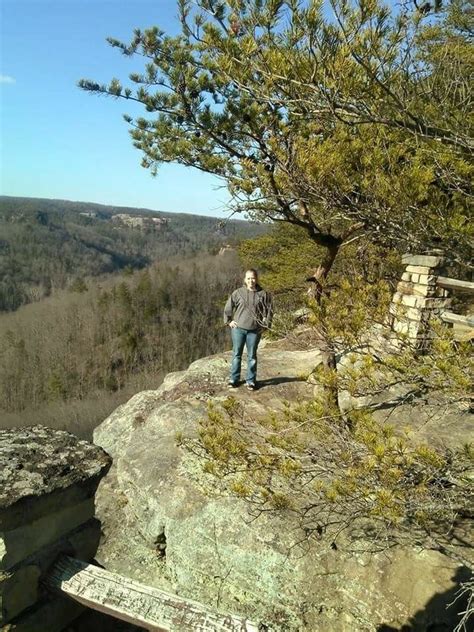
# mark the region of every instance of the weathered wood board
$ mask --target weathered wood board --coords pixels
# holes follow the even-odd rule
[[[258,632],[259,627],[255,624],[238,617],[218,613],[199,603],[162,591],[92,565],[63,555],[52,568],[43,581],[46,586],[64,594],[88,607],[153,631],[162,632]]]
[[[448,323],[457,324],[466,327],[474,327],[474,315],[469,316],[465,316],[454,313],[453,312],[443,311],[440,315],[441,320]]]
[[[474,282],[464,281],[447,277],[438,276],[436,282],[437,285],[445,289],[462,291],[470,293],[474,293]]]

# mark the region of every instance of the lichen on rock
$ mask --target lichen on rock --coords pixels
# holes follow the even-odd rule
[[[238,613],[280,631],[374,631],[386,626],[412,625],[413,630],[425,630],[432,623],[451,626],[456,614],[445,606],[453,600],[456,583],[464,572],[456,563],[439,553],[399,547],[381,554],[350,554],[304,539],[291,512],[265,513],[253,521],[245,501],[219,492],[194,456],[178,445],[176,435],[195,436],[200,421],[206,414],[209,400],[217,403],[229,396],[226,387],[230,354],[222,354],[194,362],[188,370],[170,375],[159,389],[138,394],[112,414],[95,432],[94,440],[114,457],[114,465],[97,492],[97,511],[104,525],[105,534],[97,557],[109,569],[226,611]],[[231,394],[245,406],[249,420],[248,433],[252,432],[252,420],[273,410],[281,410],[285,401],[311,401],[315,387],[303,378],[310,374],[321,358],[316,350],[296,350],[281,342],[266,344],[259,356],[260,389],[253,394],[241,388]],[[138,414],[143,420],[139,423],[134,422]]]
[[[92,494],[100,479],[110,466],[111,458],[100,448],[82,440],[67,432],[40,426],[0,430],[0,529],[12,528],[14,523],[23,522],[27,514],[30,522],[38,515],[49,511],[48,506],[59,506],[59,497],[66,504],[66,496],[72,494],[84,498]]]

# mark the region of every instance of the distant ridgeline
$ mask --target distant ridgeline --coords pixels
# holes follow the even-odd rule
[[[70,287],[85,277],[101,275],[122,270],[143,268],[156,260],[176,256],[189,256],[201,251],[215,253],[226,243],[232,243],[264,233],[267,227],[240,220],[227,220],[182,213],[167,213],[148,210],[70,201],[0,196],[0,311],[11,311],[26,303],[48,296],[52,290]]]

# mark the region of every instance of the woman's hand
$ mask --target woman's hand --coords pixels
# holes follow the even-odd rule
[[[232,320],[229,324],[229,327],[232,328],[236,328],[237,326],[237,325],[236,321]]]

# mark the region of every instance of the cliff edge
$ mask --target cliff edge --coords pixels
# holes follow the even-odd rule
[[[315,543],[309,546],[302,539],[290,512],[278,516],[265,514],[251,521],[245,501],[216,493],[209,475],[204,473],[194,456],[177,445],[176,434],[182,432],[189,436],[196,432],[198,420],[206,415],[208,401],[221,402],[230,395],[226,385],[231,352],[197,360],[185,371],[169,374],[158,390],[139,393],[112,413],[94,432],[94,441],[113,457],[113,467],[100,485],[96,498],[98,515],[105,529],[97,558],[106,568],[146,583],[210,605],[219,610],[238,613],[262,623],[262,629],[288,631],[390,631],[406,626],[411,630],[453,630],[458,604],[446,608],[455,599],[456,583],[466,577],[466,569],[437,552],[408,548],[395,548],[382,554],[350,554]],[[252,419],[283,406],[283,401],[311,400],[315,387],[305,380],[320,360],[318,351],[293,349],[286,340],[264,344],[259,355],[260,390],[250,394],[243,386],[230,394],[244,403],[252,433]],[[462,441],[468,422],[452,414],[443,424],[424,417],[417,410],[396,412],[411,416],[423,438],[432,433],[439,440]],[[441,435],[435,431],[443,426]]]

